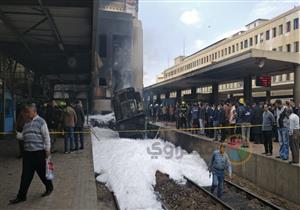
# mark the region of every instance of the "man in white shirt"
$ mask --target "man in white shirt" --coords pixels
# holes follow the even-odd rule
[[[295,114],[294,114],[292,109],[287,109],[287,111],[286,111],[290,121],[289,126],[289,134],[290,146],[292,154],[292,161],[288,162],[291,164],[298,164],[299,162],[299,146],[300,134],[299,117]]]

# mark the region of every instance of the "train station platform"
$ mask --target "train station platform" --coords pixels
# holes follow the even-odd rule
[[[85,135],[85,149],[77,153],[65,154],[63,152],[63,139],[57,139],[55,146],[56,152],[52,154],[55,169],[54,190],[50,196],[42,198],[41,195],[45,190],[43,185],[36,174],[30,187],[27,197],[27,201],[25,202],[14,205],[8,205],[8,201],[16,196],[19,187],[21,174],[22,160],[16,158],[18,155],[18,145],[13,136],[0,141],[0,175],[1,179],[0,190],[0,209],[23,210],[44,210],[42,209],[53,210],[55,209],[66,210],[70,209],[75,210],[90,210],[99,209],[97,205],[97,197],[96,184],[94,176],[93,160],[92,155],[92,144],[89,135]]]
[[[256,154],[261,155],[263,152],[264,154],[264,145],[262,144],[255,144],[252,142],[250,142],[250,145],[248,149],[246,147],[245,150],[246,150]],[[289,160],[283,161],[275,157],[279,156],[279,143],[277,142],[273,142],[273,155],[271,156],[267,156],[270,158],[275,159],[281,162],[287,163],[292,160],[291,153],[290,151]],[[175,124],[174,122],[159,122],[154,124],[156,124],[156,125],[168,128],[168,127],[174,129],[176,125]],[[200,136],[209,140],[211,140],[211,139],[205,136]],[[300,164],[295,164],[295,166],[299,166],[300,168]],[[300,161],[300,156],[299,158],[299,163]]]
[[[279,144],[276,142],[273,143],[273,157],[260,154],[265,151],[262,144],[250,144],[249,148],[244,148],[237,146],[228,145],[226,150],[231,160],[233,167],[233,172],[234,174],[251,182],[256,186],[275,194],[299,205],[300,203],[300,164],[289,164],[288,161],[284,161],[277,159],[279,148]],[[174,123],[167,123],[159,122],[151,124],[152,129],[159,127],[159,137],[174,144],[174,145],[179,146],[189,152],[197,151],[204,160],[208,163],[214,150],[218,148],[219,142],[211,139],[207,137],[176,129]]]

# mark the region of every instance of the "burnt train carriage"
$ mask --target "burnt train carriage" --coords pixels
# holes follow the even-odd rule
[[[113,102],[113,106],[115,114],[117,129],[119,131],[120,137],[127,138],[143,138],[144,134],[143,130],[145,130],[145,115],[143,110],[141,96],[139,92],[136,92],[134,88],[128,88],[117,91],[114,95],[112,102]]]

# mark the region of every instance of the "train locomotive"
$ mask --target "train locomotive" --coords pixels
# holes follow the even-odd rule
[[[115,92],[112,100],[116,121],[116,126],[118,131],[121,138],[144,138],[145,122],[145,114],[143,110],[142,100],[140,93],[136,91],[133,87],[126,88]]]

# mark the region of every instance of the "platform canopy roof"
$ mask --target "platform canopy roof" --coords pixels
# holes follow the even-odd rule
[[[269,75],[293,70],[295,65],[300,65],[300,58],[298,53],[283,52],[254,49],[251,49],[240,54],[218,62],[214,62],[210,65],[181,75],[144,88],[144,92],[157,94],[172,91],[204,86],[213,84],[214,83],[223,83],[241,80],[245,77],[250,76]]]
[[[89,71],[91,62],[91,54],[93,23],[93,14],[94,0],[0,0],[0,51],[5,54],[15,59],[27,67],[40,74],[73,73],[84,73]]]

